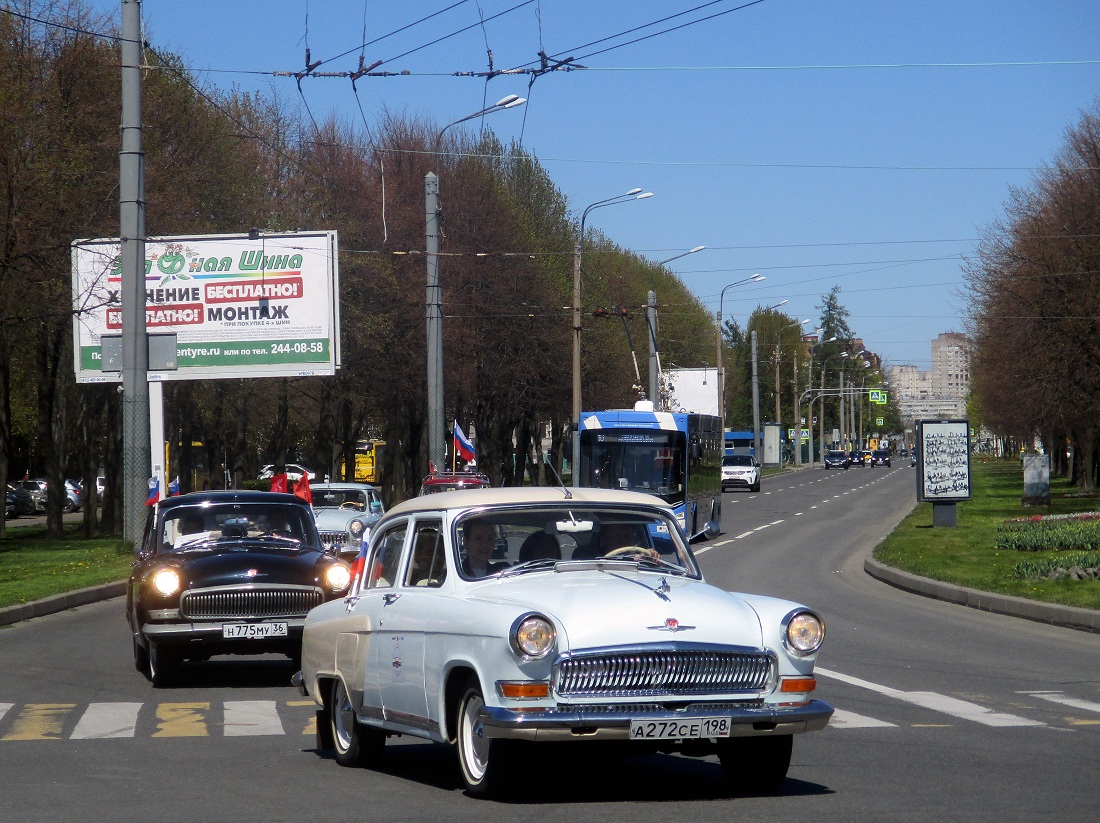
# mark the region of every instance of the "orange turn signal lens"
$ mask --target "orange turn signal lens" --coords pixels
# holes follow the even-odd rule
[[[506,698],[515,699],[527,699],[544,698],[549,696],[549,682],[502,682],[498,684],[501,695]]]
[[[781,683],[780,691],[783,693],[802,693],[814,691],[816,687],[816,680],[812,677],[806,678],[784,678]]]

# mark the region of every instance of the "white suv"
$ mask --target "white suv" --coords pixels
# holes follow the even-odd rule
[[[745,487],[754,492],[758,492],[760,488],[760,465],[752,455],[735,455],[723,456],[721,475],[721,486],[723,492],[738,487]]]

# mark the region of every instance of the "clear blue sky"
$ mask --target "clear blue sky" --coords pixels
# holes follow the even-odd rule
[[[287,101],[305,101],[317,119],[330,112],[361,123],[359,107],[348,79],[306,78],[300,85],[269,72],[302,70],[307,45],[320,71],[353,71],[362,50],[367,64],[409,76],[359,79],[359,102],[371,124],[384,108],[450,123],[512,92],[530,98],[527,105],[486,120],[505,142],[515,137],[539,157],[578,215],[587,205],[638,186],[655,193],[652,199],[592,211],[587,221],[617,242],[656,262],[701,244],[708,249],[669,264],[713,312],[723,286],[760,272],[767,281],[728,290],[722,311],[742,322],[754,307],[789,299],[785,312],[817,322],[821,297],[837,284],[854,333],[890,364],[930,365],[930,341],[941,331],[962,330],[967,300],[960,267],[982,229],[1001,216],[1011,187],[1029,186],[1035,168],[1055,157],[1068,127],[1100,96],[1100,3],[1095,0],[764,0],[753,2],[658,0],[432,0],[413,3],[394,0],[144,0],[146,39],[179,54],[204,81],[220,87],[275,88]],[[544,74],[528,89],[529,76],[454,77],[488,69],[487,44],[497,69],[535,66],[540,48],[553,58],[576,57],[588,70]],[[119,14],[121,1],[95,0],[92,6]],[[615,35],[694,8],[699,10],[620,36]],[[648,36],[708,16],[713,18],[656,36]]]

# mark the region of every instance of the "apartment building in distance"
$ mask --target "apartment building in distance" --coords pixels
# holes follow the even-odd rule
[[[889,373],[890,388],[898,402],[900,413],[907,426],[917,419],[935,419],[962,418],[966,416],[966,401],[969,390],[969,349],[965,335],[955,332],[945,332],[931,342],[932,370],[922,370],[911,364],[892,366]]]

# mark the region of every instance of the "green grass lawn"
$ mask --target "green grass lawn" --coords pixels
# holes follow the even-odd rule
[[[996,546],[997,530],[1008,519],[1051,514],[1065,514],[1100,510],[1100,497],[1084,496],[1078,488],[1059,478],[1052,479],[1050,509],[1021,506],[1023,474],[1018,460],[988,460],[975,458],[972,463],[972,499],[957,505],[957,528],[932,528],[932,504],[920,504],[875,551],[874,557],[882,563],[919,575],[972,588],[1049,602],[1096,609],[1100,608],[1100,580],[1019,580],[1013,578],[1012,571],[1015,564],[1045,559],[1057,553],[998,550]]]
[[[21,527],[9,522],[6,535],[0,542],[0,607],[11,606],[94,585],[127,579],[133,555],[128,552],[120,553],[120,540],[116,537],[95,538],[87,540],[80,538],[78,524],[65,529],[65,538],[59,541],[47,538],[44,526]]]

